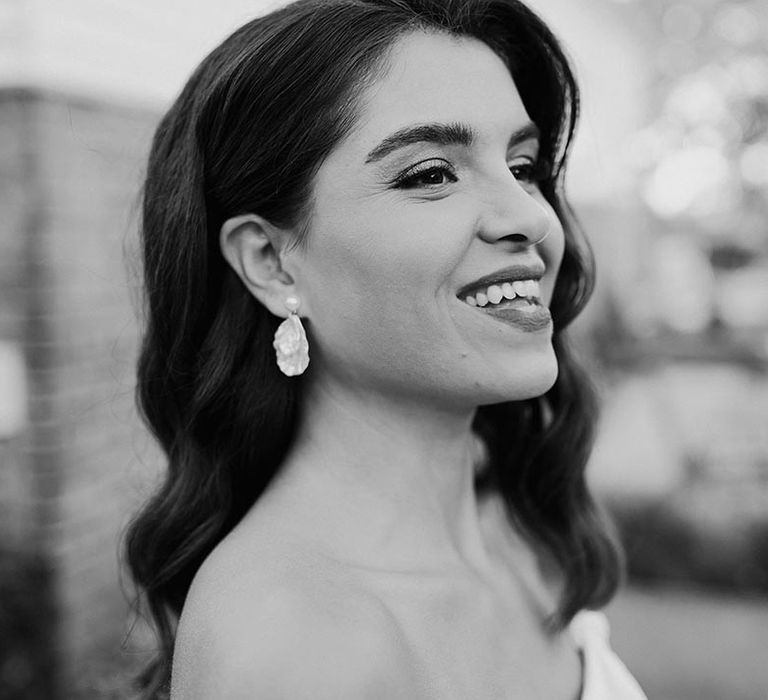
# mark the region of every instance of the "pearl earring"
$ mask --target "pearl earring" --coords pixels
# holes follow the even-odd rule
[[[289,296],[285,301],[285,305],[289,312],[289,316],[280,324],[275,333],[273,345],[276,351],[276,358],[279,369],[287,376],[294,376],[302,374],[306,369],[309,363],[308,344],[306,334],[298,314],[299,300],[296,296]]]

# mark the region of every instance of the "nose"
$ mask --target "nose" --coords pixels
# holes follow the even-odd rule
[[[552,230],[554,222],[551,215],[543,205],[519,182],[510,173],[505,182],[487,191],[483,211],[477,223],[479,236],[488,243],[495,243],[504,239],[523,246],[536,245],[542,243]]]

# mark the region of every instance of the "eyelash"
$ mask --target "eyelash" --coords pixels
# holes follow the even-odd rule
[[[437,161],[433,160],[423,162],[402,174],[395,180],[394,187],[404,189],[412,189],[419,186],[418,182],[420,178],[439,173],[448,173],[454,183],[457,179],[451,167],[444,161]],[[541,159],[537,159],[510,166],[510,170],[514,175],[516,170],[524,172],[514,176],[520,181],[537,185],[550,177],[551,171],[546,162]],[[429,183],[422,186],[429,188],[440,186],[445,183]]]
[[[526,177],[520,177],[516,176],[518,180],[531,183],[537,185],[543,181],[551,178],[551,168],[545,160],[540,158],[533,161],[533,160],[517,165],[511,166],[510,171],[517,169],[521,169],[525,171]]]
[[[456,181],[456,177],[451,167],[445,161],[435,160],[431,160],[420,163],[398,176],[394,183],[395,187],[405,189],[411,189],[418,186],[418,180],[428,175],[439,173],[448,173],[453,180]],[[443,183],[434,183],[425,185],[425,187],[438,186]]]

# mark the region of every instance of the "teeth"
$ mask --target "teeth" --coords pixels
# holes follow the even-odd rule
[[[516,296],[516,294],[511,283],[505,282],[501,287],[503,295],[506,299],[514,299]]]
[[[514,290],[517,296],[528,297],[528,288],[527,281],[520,280],[512,283],[513,290]]]
[[[487,294],[488,299],[490,303],[494,304],[498,304],[504,297],[501,287],[497,285],[492,285],[488,287]]]
[[[473,306],[485,307],[489,304],[494,305],[498,304],[505,299],[511,300],[517,297],[528,298],[536,298],[540,297],[540,285],[538,280],[518,280],[513,282],[505,282],[501,285],[497,284],[490,285],[485,292],[480,291],[474,296],[469,295],[465,297],[465,301],[468,305]]]

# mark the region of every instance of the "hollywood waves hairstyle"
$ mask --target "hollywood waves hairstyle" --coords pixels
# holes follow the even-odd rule
[[[596,412],[590,387],[570,352],[563,332],[591,296],[594,276],[592,258],[562,194],[563,173],[579,109],[578,89],[564,52],[546,25],[518,0],[300,0],[241,27],[203,60],[158,126],[149,158],[144,189],[141,236],[143,254],[146,324],[138,366],[137,403],[168,459],[164,480],[133,521],[124,540],[127,563],[156,629],[160,647],[141,679],[144,697],[164,697],[168,691],[175,627],[192,580],[204,559],[258,498],[277,471],[292,440],[301,410],[303,379],[283,377],[275,365],[272,338],[279,321],[255,300],[225,261],[219,247],[219,227],[230,217],[254,211],[276,225],[302,228],[311,215],[312,179],[328,153],[354,128],[358,95],[386,66],[387,52],[405,32],[426,31],[480,39],[506,62],[528,112],[541,131],[541,156],[550,166],[540,188],[565,228],[565,249],[551,304],[559,377],[543,397],[479,407],[474,428],[488,446],[488,466],[478,478],[478,490],[497,489],[506,504],[509,519],[559,566],[565,586],[551,624],[563,628],[580,608],[603,606],[615,592],[620,576],[621,556],[586,486],[584,472],[591,446]]]

